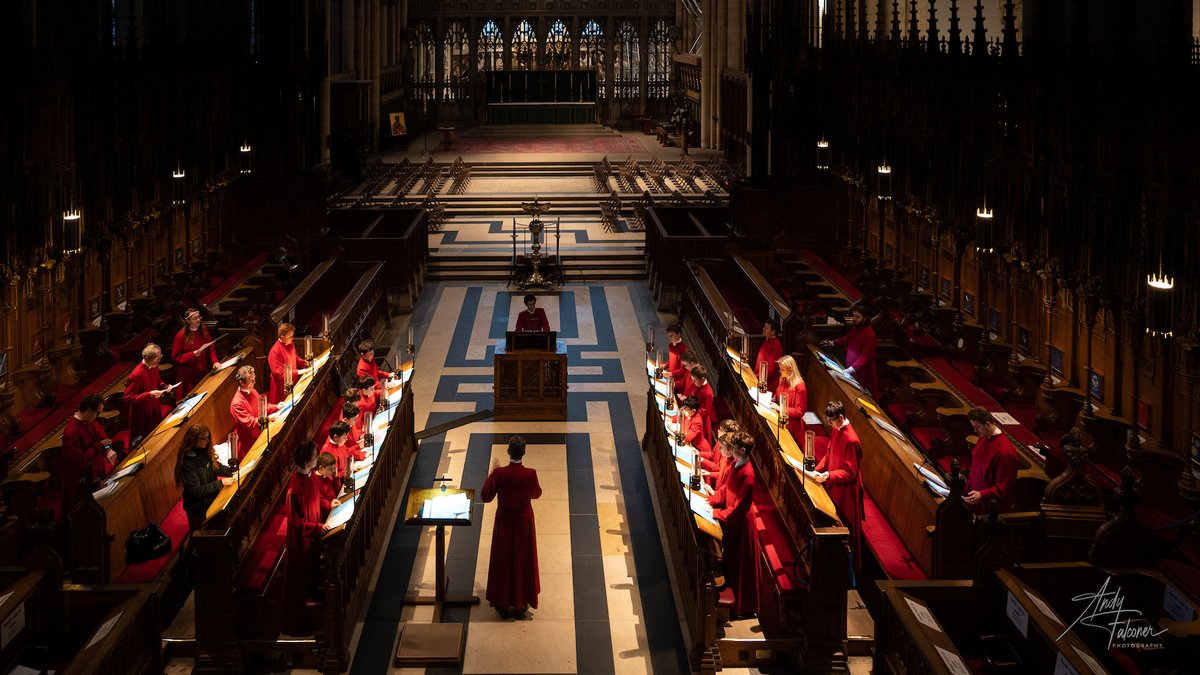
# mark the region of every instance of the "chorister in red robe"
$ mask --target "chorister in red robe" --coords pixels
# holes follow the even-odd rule
[[[195,386],[219,361],[214,345],[206,348],[197,356],[194,351],[213,340],[207,329],[202,324],[197,331],[191,332],[186,326],[175,336],[172,352],[172,359],[175,365],[175,375],[181,383],[179,395],[184,396],[191,392]]]
[[[520,610],[527,606],[536,608],[540,588],[534,515],[531,500],[539,498],[542,493],[536,471],[516,462],[492,470],[482,486],[481,497],[484,502],[498,501],[493,530],[486,597],[490,605],[501,610],[515,609]]]
[[[708,496],[708,500],[711,505],[724,499],[722,492],[724,487],[728,480],[729,472],[734,465],[734,461],[731,457],[721,454],[718,458],[718,470],[707,478],[710,486],[714,488],[714,492]]]
[[[714,515],[722,526],[722,558],[726,579],[726,585],[734,592],[734,603],[730,613],[735,616],[750,614],[758,612],[758,597],[759,575],[757,533],[751,512],[755,487],[755,475],[752,463],[748,459],[742,464],[733,466],[728,472],[725,482],[718,490],[711,501]]]
[[[675,390],[678,392],[685,387],[690,380],[690,374],[688,370],[684,365],[681,357],[689,348],[681,341],[668,346],[667,355],[667,363],[666,367],[668,375],[673,379]]]
[[[127,407],[129,422],[129,436],[131,447],[139,438],[144,439],[162,420],[164,416],[161,397],[154,397],[152,392],[166,389],[157,366],[149,366],[143,361],[138,363],[130,373],[123,395],[123,399]]]
[[[851,376],[859,383],[874,397],[878,397],[878,388],[876,362],[877,338],[873,327],[866,323],[857,325],[851,326],[847,334],[833,341],[835,345],[846,346],[847,350],[846,359],[846,367],[855,369]]]
[[[518,314],[514,328],[514,331],[522,332],[541,331],[546,332],[550,331],[550,324],[547,316],[543,308],[537,307],[532,313],[527,310],[523,310]]]
[[[805,431],[804,415],[807,411],[807,389],[803,380],[799,380],[795,386],[788,387],[786,381],[781,379],[775,391],[776,401],[781,403],[783,393],[788,394],[788,406],[786,411],[788,419],[787,429],[799,447],[803,450]]]
[[[290,365],[294,383],[298,379],[297,370],[309,367],[308,362],[298,357],[294,343],[286,344],[278,340],[271,348],[268,358],[268,363],[271,374],[271,380],[268,401],[276,404],[285,398],[284,378],[285,365]]]
[[[253,389],[243,389],[239,387],[234,393],[230,406],[230,412],[233,417],[238,438],[237,456],[239,460],[243,458],[253,445],[255,441],[261,434],[262,430],[259,425],[260,401],[263,396]],[[278,409],[276,404],[267,404],[267,414],[273,413]]]
[[[366,454],[361,450],[347,441],[340,445],[336,445],[331,441],[326,441],[325,445],[321,448],[321,452],[327,452],[333,455],[337,460],[337,467],[334,474],[339,481],[349,475],[352,461],[361,461],[367,458]]]
[[[379,400],[378,394],[373,389],[371,393],[364,392],[360,392],[360,397],[357,404],[359,408],[360,413],[358,418],[361,424],[365,424],[365,419],[367,414],[375,415],[378,412]]]
[[[291,477],[286,493],[288,517],[285,589],[286,609],[283,619],[283,632],[290,635],[306,635],[312,632],[310,612],[304,602],[312,595],[319,556],[319,544],[323,526],[323,513],[328,513],[330,502],[322,498],[320,484],[312,473],[296,470]]]
[[[84,421],[73,415],[68,421],[62,435],[62,464],[60,477],[62,494],[60,519],[64,522],[79,498],[79,484],[85,465],[92,464],[95,478],[104,478],[114,468],[112,463],[108,460],[103,441],[107,439],[102,426],[94,420]]]
[[[1012,511],[1016,506],[1015,488],[1019,464],[1018,455],[1007,435],[1001,432],[989,437],[981,436],[972,452],[972,459],[965,492],[976,491],[980,493],[980,500],[975,506],[976,513],[988,514],[988,504],[993,499],[999,502],[1001,513]]]
[[[696,450],[701,455],[701,468],[710,472],[718,471],[719,467],[715,461],[712,447],[704,432],[704,421],[697,412],[688,417],[681,417],[684,444]]]
[[[841,428],[832,428],[828,452],[818,461],[816,472],[829,472],[823,484],[844,523],[849,530],[851,550],[856,571],[861,567],[861,539],[863,508],[863,486],[859,468],[862,455],[862,448],[857,434],[847,421]]]
[[[779,382],[779,370],[778,361],[783,355],[783,347],[778,337],[771,336],[765,339],[759,349],[755,360],[754,371],[756,378],[761,372],[762,364],[766,363],[767,373],[767,383],[768,391],[775,391]]]
[[[694,391],[691,395],[696,398],[699,406],[697,416],[703,420],[705,437],[711,442],[713,435],[713,427],[717,421],[713,403],[714,401],[714,393],[710,384],[706,381],[696,387],[694,382]]]
[[[360,356],[356,369],[356,375],[360,378],[365,376],[369,376],[377,382],[381,383],[388,379],[391,374],[380,369],[374,359],[367,359]]]

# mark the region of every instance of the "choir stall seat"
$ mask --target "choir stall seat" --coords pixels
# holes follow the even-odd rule
[[[922,580],[927,579],[914,557],[902,541],[868,493],[864,492],[864,505],[862,529],[863,542],[873,555],[888,578],[892,580]]]
[[[152,583],[161,578],[164,571],[169,565],[174,566],[178,559],[178,554],[182,545],[189,535],[187,517],[183,509],[183,503],[181,498],[159,525],[163,532],[171,540],[171,547],[168,553],[157,558],[138,563],[129,564],[113,583],[120,584]],[[124,547],[125,542],[112,541],[111,545]]]
[[[759,616],[761,622],[782,634],[802,628],[803,623],[793,620],[801,611],[809,579],[796,576],[801,567],[796,562],[799,552],[769,495],[764,490],[756,494],[755,503],[751,508],[751,516],[755,525],[758,542],[760,565]]]
[[[279,618],[284,604],[284,571],[286,563],[286,545],[288,517],[286,491],[281,495],[271,515],[241,561],[239,568],[240,587],[237,594],[239,633],[245,635],[273,636],[278,634],[280,626]]]

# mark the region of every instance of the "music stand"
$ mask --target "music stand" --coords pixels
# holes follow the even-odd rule
[[[479,605],[479,596],[447,596],[448,579],[445,568],[446,544],[445,527],[471,526],[471,510],[475,501],[475,491],[471,489],[435,487],[410,491],[404,512],[405,524],[420,527],[435,526],[435,595],[431,597],[413,594],[406,596],[401,603],[408,605],[434,605],[432,624],[408,622],[402,624],[394,661],[396,667],[460,664],[465,646],[465,624],[456,622],[441,622],[444,606],[464,606]],[[464,498],[467,508],[453,513],[427,513],[425,508],[439,498]]]

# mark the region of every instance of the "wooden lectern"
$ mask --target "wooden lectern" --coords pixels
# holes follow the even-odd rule
[[[455,488],[411,489],[404,512],[406,525],[421,526],[436,526],[435,581],[435,596],[408,595],[403,601],[405,605],[434,605],[433,623],[403,623],[398,640],[394,666],[411,666],[452,665],[460,663],[465,645],[465,626],[461,623],[445,623],[441,621],[443,608],[448,605],[476,605],[480,603],[479,597],[475,595],[448,597],[446,593],[449,581],[445,569],[446,543],[445,530],[446,526],[470,526],[475,490]],[[439,503],[456,499],[464,506],[450,513],[439,507]]]
[[[556,340],[556,332],[521,332],[507,331],[505,340],[496,346],[494,366],[494,418],[499,421],[524,420],[567,420],[567,358],[565,346]]]

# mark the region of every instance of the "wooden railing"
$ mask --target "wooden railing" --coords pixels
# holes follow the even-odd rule
[[[646,253],[651,290],[661,307],[670,305],[679,294],[687,274],[684,261],[704,257],[719,257],[727,242],[723,233],[717,234],[710,231],[693,211],[727,215],[729,209],[710,209],[666,208],[655,206],[648,209],[646,230]]]
[[[320,668],[331,675],[348,670],[350,641],[363,607],[370,595],[368,582],[376,561],[386,548],[386,539],[380,536],[388,523],[386,516],[392,511],[404,488],[402,480],[416,452],[416,441],[414,433],[414,405],[411,385],[405,385],[405,391],[363,494],[355,506],[355,513],[342,532],[326,540],[323,557],[326,574],[322,588],[323,632],[318,643]]]
[[[156,675],[163,672],[161,637],[162,631],[156,596],[150,590],[137,586],[110,586],[66,590],[63,594],[68,615],[80,615],[87,611],[93,618],[88,622],[96,627],[68,665],[60,672],[66,675]],[[106,629],[106,633],[101,638],[100,633]]]
[[[353,262],[386,262],[385,275],[387,290],[398,297],[401,308],[410,310],[423,286],[428,257],[427,212],[421,209],[389,209],[383,210],[347,209],[329,212],[329,221],[335,238],[327,243],[343,247],[346,260]],[[345,227],[337,227],[337,223],[349,220],[359,220],[370,218],[370,224],[364,228],[347,232]]]

